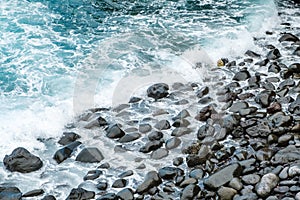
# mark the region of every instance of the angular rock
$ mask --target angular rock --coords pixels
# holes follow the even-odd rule
[[[289,115],[287,115],[283,112],[278,112],[272,115],[268,118],[271,123],[272,126],[275,127],[285,127],[290,126],[293,120],[293,117]]]
[[[239,163],[233,163],[235,164],[231,164],[221,169],[213,174],[211,174],[208,178],[204,180],[204,186],[209,188],[212,189],[216,189],[224,185],[229,182],[235,177],[237,177],[241,175],[243,169]]]
[[[43,165],[43,163],[40,158],[32,154],[26,149],[22,147],[19,147],[14,150],[13,151],[10,155],[6,155],[3,160],[3,163],[6,168],[7,169],[12,172],[16,172],[27,173],[35,171],[40,169]]]
[[[258,195],[262,197],[264,197],[268,196],[274,187],[276,187],[279,181],[279,179],[276,175],[272,173],[267,173],[269,174],[266,174],[262,177],[260,182],[259,182],[255,188]]]
[[[77,188],[75,189],[76,188],[72,189],[69,195],[66,200],[72,200],[76,199],[77,200],[86,200],[93,199],[95,196],[95,192],[91,191],[88,191],[82,188]]]
[[[125,134],[125,133],[117,124],[113,124],[115,125],[110,126],[106,129],[105,129],[107,133],[106,135],[107,137],[112,139],[119,138],[123,137]]]
[[[173,149],[177,147],[181,144],[181,140],[180,139],[176,137],[171,137],[173,138],[168,139],[165,144],[166,148],[166,149],[171,150],[169,149]]]
[[[179,127],[177,128],[176,128],[172,131],[171,136],[179,137],[190,133],[192,132],[192,129],[184,127]]]
[[[3,200],[21,200],[22,196],[22,194],[20,190],[16,187],[4,187],[0,186],[0,199]]]
[[[190,113],[185,109],[183,110],[174,117],[173,116],[172,120],[175,121],[179,119],[183,119],[190,116]]]
[[[233,80],[240,81],[244,81],[248,79],[249,77],[250,79],[250,74],[247,69],[244,69],[239,72],[237,72],[233,78]]]
[[[160,169],[159,169],[158,173],[160,178],[168,180],[174,179],[176,175],[180,174],[178,173],[182,174],[184,172],[178,168],[174,167],[164,167]]]
[[[86,163],[90,163],[101,162],[104,158],[102,154],[98,148],[94,147],[88,147],[90,148],[85,148],[77,155],[76,160],[77,161],[83,162]]]
[[[81,137],[77,134],[73,132],[64,132],[63,135],[58,142],[59,144],[63,145],[67,145],[75,141]]]
[[[154,187],[159,185],[162,182],[161,179],[156,171],[151,171],[147,173],[143,182],[137,187],[136,192],[136,193],[141,194],[148,192],[150,189]]]
[[[155,141],[150,141],[146,143],[143,147],[141,147],[139,151],[144,153],[148,153],[155,150],[159,148],[163,145],[163,142],[162,141],[154,140]]]
[[[206,106],[200,110],[199,114],[197,114],[197,116],[195,118],[196,120],[201,121],[206,121],[213,113],[217,113],[216,112],[213,107],[214,106],[208,105],[210,106]]]
[[[148,139],[151,141],[158,140],[162,139],[164,137],[163,133],[158,131],[153,131],[155,132],[151,132],[148,136]]]
[[[209,93],[209,88],[206,86],[202,88],[198,91],[197,92],[196,94],[198,98],[201,98]]]
[[[147,93],[148,97],[151,97],[155,99],[155,100],[163,98],[168,96],[169,92],[168,94],[169,86],[167,84],[163,83],[159,83],[155,84],[151,86],[147,89]]]
[[[125,179],[117,179],[117,181],[116,179],[112,185],[113,188],[121,188],[126,187],[126,186],[128,183],[129,182]]]
[[[128,133],[130,134],[126,134],[117,141],[121,143],[126,143],[131,142],[140,138],[142,136],[138,133]]]
[[[89,171],[88,171],[87,175],[84,176],[84,180],[92,180],[96,179],[101,175],[104,173],[100,170],[91,170]]]

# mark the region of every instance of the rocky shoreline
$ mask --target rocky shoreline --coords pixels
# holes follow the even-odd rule
[[[205,85],[194,82],[186,84],[177,82],[172,85],[160,83],[149,86],[143,97],[132,97],[128,104],[123,104],[113,108],[97,108],[91,109],[81,115],[72,123],[66,126],[66,131],[58,142],[58,149],[52,158],[61,166],[67,160],[72,160],[77,163],[93,166],[82,179],[82,184],[71,190],[67,198],[69,200],[95,199],[99,200],[110,199],[183,199],[232,199],[236,200],[263,199],[273,200],[280,199],[300,199],[300,49],[299,30],[292,30],[289,24],[285,22],[287,33],[266,32],[265,38],[256,38],[260,43],[259,47],[264,54],[248,50],[244,57],[231,61],[224,59],[219,62],[220,67],[211,70],[205,80]],[[41,169],[45,160],[32,154],[20,146],[4,158],[3,163],[8,171],[19,173],[29,173]],[[40,199],[47,200],[60,199],[53,194],[49,194],[40,188],[24,193],[15,187],[0,186],[0,199],[10,200],[29,199]],[[262,41],[269,41],[268,37],[276,38],[277,43],[261,45]],[[121,160],[108,158],[111,154],[121,156]],[[125,163],[117,163],[123,160],[130,162],[130,167]]]

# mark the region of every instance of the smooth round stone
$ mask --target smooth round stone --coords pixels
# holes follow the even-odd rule
[[[96,188],[100,190],[106,190],[108,186],[108,183],[106,182],[98,182],[100,183],[96,184]]]
[[[75,188],[73,189],[72,189],[68,197],[67,198],[68,200],[71,199],[78,199],[78,197],[81,197],[81,199],[93,199],[95,196],[95,192],[86,190],[82,188]]]
[[[138,133],[130,133],[126,134],[117,141],[121,143],[126,143],[131,142],[140,138],[142,136]]]
[[[274,188],[274,192],[283,194],[284,193],[288,192],[290,189],[288,186],[281,186]]]
[[[146,165],[144,164],[139,165],[136,169],[145,169],[146,167]]]
[[[127,170],[129,171],[126,171],[118,175],[119,178],[124,178],[130,176],[132,176],[134,174],[132,170]]]
[[[250,174],[243,176],[242,179],[243,182],[248,185],[254,185],[259,182],[260,178],[260,176],[256,174]]]
[[[106,163],[101,164],[98,168],[105,169],[109,169],[110,168],[110,164],[106,162]]]
[[[139,132],[142,133],[146,133],[150,131],[151,131],[152,128],[150,124],[140,124],[139,127]]]
[[[115,181],[114,182],[112,185],[113,188],[122,188],[126,186],[128,182],[126,181],[128,180],[122,179],[118,179]]]
[[[165,157],[168,156],[168,152],[169,154],[168,150],[164,149],[165,148],[161,148],[159,149],[158,149],[152,152],[150,156],[152,159],[160,159]]]
[[[199,193],[200,189],[201,188],[197,185],[191,184],[187,186],[183,189],[182,194],[180,199],[184,200],[187,199],[192,199]]]
[[[143,182],[137,187],[136,192],[136,193],[141,194],[145,193],[146,192],[151,192],[150,189],[155,187],[161,184],[163,182],[156,171],[151,171],[147,173]]]
[[[80,138],[81,137],[77,134],[73,132],[64,132],[63,135],[58,142],[59,144],[63,145],[67,145],[71,143]]]
[[[267,173],[269,174],[266,174],[262,177],[260,182],[256,185],[256,188],[255,188],[258,195],[262,197],[265,197],[269,195],[273,188],[277,186],[279,179],[276,175],[272,173]]]
[[[233,198],[237,193],[237,191],[235,189],[227,187],[222,186],[218,189],[217,193],[220,197],[220,199],[225,200],[232,200]]]
[[[236,73],[233,78],[233,80],[240,81],[244,81],[248,79],[249,77],[250,79],[250,74],[246,69],[242,69],[241,71]]]
[[[184,99],[177,101],[173,104],[176,105],[185,105],[189,103],[189,101],[185,99]]]
[[[100,197],[96,199],[98,200],[113,200],[117,199],[117,197],[115,193],[107,193],[103,195]]]
[[[167,84],[163,83],[158,83],[156,84],[155,84],[151,86],[147,89],[147,93],[148,97],[151,97],[155,99],[155,100],[163,98],[167,96],[168,96],[169,92],[168,94],[169,86]]]
[[[168,150],[173,149],[177,147],[181,144],[181,140],[180,139],[176,137],[173,137],[169,139],[165,142],[165,146],[167,150],[168,148]]]
[[[203,170],[198,168],[199,169],[195,168],[197,169],[193,169],[189,174],[190,177],[197,179],[202,179],[204,175],[204,174]]]
[[[283,135],[278,138],[278,145],[281,146],[287,146],[289,143],[289,141],[293,140],[293,135],[289,134],[285,134],[287,135]]]

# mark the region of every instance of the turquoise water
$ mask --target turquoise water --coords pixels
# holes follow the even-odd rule
[[[76,113],[74,107],[75,98],[85,90],[89,93],[85,100],[96,106],[109,106],[115,87],[122,76],[135,70],[142,74],[158,68],[162,70],[176,58],[189,49],[200,45],[214,64],[219,57],[228,57],[233,58],[243,54],[248,49],[254,46],[252,38],[275,26],[278,22],[276,6],[272,0],[212,0],[198,1],[184,0],[152,1],[68,0],[1,0],[0,9],[0,131],[2,138],[0,142],[1,158],[17,146],[23,146],[29,149],[45,149],[46,147],[36,139],[40,137],[60,137],[64,125],[72,119]],[[192,54],[185,59],[197,60],[197,54]],[[183,73],[187,70],[182,70],[175,66],[174,70]],[[96,70],[89,74],[87,70]],[[144,70],[144,66],[151,66]],[[193,66],[184,66],[188,68]]]

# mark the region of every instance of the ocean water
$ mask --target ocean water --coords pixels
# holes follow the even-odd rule
[[[246,50],[255,48],[253,37],[257,37],[279,25],[278,8],[274,0],[193,0],[142,1],[120,0],[1,0],[0,7],[0,147],[0,166],[3,168],[2,159],[16,147],[22,146],[35,153],[50,159],[55,150],[40,140],[61,137],[64,126],[83,110],[96,106],[105,107],[125,102],[135,90],[152,82],[161,81],[169,82],[176,81],[200,81],[205,78],[205,74],[195,70],[197,63],[203,63],[202,70],[209,74],[209,69],[214,66],[219,58],[226,57],[233,59],[243,55]],[[0,181],[15,184],[25,190],[29,188],[27,182],[18,183],[18,178],[26,179],[27,175],[6,175],[6,169],[0,169]],[[60,180],[53,180],[41,183],[37,174],[29,181],[38,188],[42,183],[48,186]],[[63,172],[50,163],[46,164],[48,171],[57,171],[58,175]],[[65,179],[72,183],[71,175]]]

